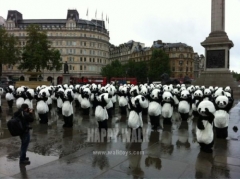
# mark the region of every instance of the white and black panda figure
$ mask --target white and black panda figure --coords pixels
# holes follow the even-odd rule
[[[27,104],[28,104],[29,108],[32,109],[33,109],[33,102],[34,96],[35,94],[34,89],[29,88],[29,90],[28,88],[25,94],[25,96],[24,100],[25,98],[24,103]]]
[[[99,93],[97,85],[93,83],[90,88],[91,92],[91,96],[90,99],[92,106],[92,111],[95,111],[96,107],[98,103],[97,98],[99,95]]]
[[[142,111],[144,108],[148,108],[148,102],[144,96],[140,95],[139,95],[130,100],[129,101],[129,111],[130,111],[128,119],[128,126],[131,130],[130,140],[133,141],[138,142],[143,140],[142,128],[143,126],[142,115]]]
[[[18,87],[16,90],[16,93],[14,93],[14,96],[16,100],[16,105],[17,109],[20,109],[22,104],[23,104],[25,99],[24,100],[25,96],[25,91],[24,87],[20,86],[22,87]]]
[[[50,112],[52,109],[52,104],[53,102],[52,97],[51,97],[54,92],[53,86],[48,86],[47,88],[49,92],[50,96],[48,97],[47,104]]]
[[[90,113],[90,109],[91,105],[90,100],[91,92],[89,88],[87,87],[86,86],[83,90],[82,94],[80,95],[82,95],[82,99],[80,105],[81,103],[81,108],[83,112],[83,115],[89,115]]]
[[[110,97],[109,99],[109,95],[108,93],[104,93],[100,95],[99,95],[97,99],[98,101],[95,111],[95,118],[98,122],[98,126],[100,134],[102,134],[102,132],[106,132],[107,134],[108,125],[107,120],[108,122],[108,114],[106,108],[107,105],[111,99]]]
[[[192,104],[192,97],[188,90],[183,90],[180,95],[180,99],[178,107],[178,112],[180,113],[182,120],[183,121],[187,121],[187,120],[189,117],[189,115],[192,109],[191,110]]]
[[[1,102],[1,98],[4,92],[4,89],[0,87],[0,113],[2,113]]]
[[[154,130],[158,130],[160,127],[160,118],[162,110],[161,104],[162,100],[162,94],[160,90],[161,89],[153,89],[149,97],[148,116],[149,115],[151,126],[152,124],[152,129]]]
[[[79,92],[80,85],[78,84],[76,85],[75,86],[73,90],[72,90],[74,94],[74,96],[75,108],[79,108],[80,106],[80,104],[78,100]]]
[[[227,113],[228,111],[228,114],[231,109],[234,103],[233,93],[230,87],[228,86],[227,86],[224,91],[225,91],[225,96],[227,96],[229,101],[228,104],[228,106],[226,107]]]
[[[64,121],[63,127],[65,128],[69,128],[73,127],[73,107],[72,103],[74,99],[74,94],[72,90],[72,89],[69,88],[64,91],[64,95],[62,109],[62,113]]]
[[[111,100],[109,102],[106,107],[108,114],[109,118],[112,118],[113,106],[112,97],[114,93],[115,92],[113,87],[111,86],[113,85],[109,85],[106,89],[106,91],[109,95],[108,96]]]
[[[48,122],[48,115],[49,109],[47,103],[48,97],[50,96],[49,91],[45,88],[46,89],[41,89],[39,93],[35,96],[37,103],[36,109],[39,117],[40,123],[41,124],[47,124]]]
[[[140,89],[140,90],[139,94],[143,95],[148,101],[149,98],[149,94],[148,90],[146,86],[142,85]],[[147,115],[148,113],[148,108],[144,109],[143,109],[142,113],[144,114],[142,115]]]
[[[115,105],[117,101],[117,90],[115,86],[113,85],[111,85],[113,90],[112,100],[113,106],[113,111],[115,110],[115,106],[117,105]]]
[[[172,96],[171,92],[167,91],[165,91],[162,96],[162,100],[161,104],[162,108],[162,116],[164,120],[163,121],[164,124],[170,124],[171,126],[172,122],[171,119],[173,114],[174,102],[173,96]]]
[[[62,114],[62,108],[64,97],[64,90],[61,86],[59,89],[59,86],[55,92],[55,96],[57,100],[57,108],[58,114]]]
[[[203,94],[203,100],[207,100],[212,101],[213,100],[212,97],[212,92],[209,88],[205,88]]]
[[[224,138],[224,139],[228,137],[228,133],[229,117],[229,113],[227,112],[228,102],[229,102],[228,97],[224,96],[218,96],[215,100],[215,105],[216,111],[214,115],[215,116],[214,121],[214,125],[216,134],[216,138]]]
[[[199,117],[197,123],[196,130],[196,134],[197,140],[201,148],[201,151],[208,153],[212,153],[212,149],[214,142],[214,141],[213,122],[215,117],[214,114],[216,110],[214,105],[211,101],[205,100],[207,101],[202,101],[198,106]]]
[[[5,98],[7,101],[9,109],[12,110],[13,106],[13,104],[15,97],[14,98],[15,89],[13,85],[10,85],[5,89],[6,93]]]
[[[180,93],[178,89],[179,88],[174,88],[172,91],[172,93],[174,101],[174,108],[177,109],[178,107],[180,97]]]
[[[203,94],[202,90],[199,89],[195,91],[193,95],[194,96],[193,99],[192,106],[193,114],[194,116],[198,116],[199,114],[197,110],[197,108],[199,104],[203,99]]]
[[[130,91],[130,95],[133,97],[137,97],[135,96],[139,95],[139,90],[138,86],[135,86],[131,87]]]
[[[118,96],[118,100],[120,112],[121,115],[127,115],[127,110],[128,100],[127,96],[129,95],[128,92],[127,87],[125,86],[121,86],[120,88],[119,86]]]

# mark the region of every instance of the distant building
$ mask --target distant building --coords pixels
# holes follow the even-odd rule
[[[137,49],[138,49],[140,45],[141,48],[144,47],[144,44],[139,42],[136,42],[132,40],[131,40],[126,43],[122,44],[121,44],[118,46],[111,45],[110,48],[110,58],[109,56],[110,62],[112,61],[119,60],[122,64],[127,63],[130,58],[131,58],[131,54]]]
[[[131,59],[136,62],[142,61],[146,61],[150,60],[152,55],[152,51],[155,49],[161,49],[166,53],[169,55],[171,71],[171,77],[174,78],[185,78],[183,77],[187,76],[190,78],[194,78],[194,58],[195,58],[193,49],[192,47],[180,42],[178,43],[164,43],[160,40],[156,40],[158,41],[154,41],[152,46],[150,47],[146,47],[143,45],[139,43],[135,43],[134,48],[133,45],[134,43],[130,43],[128,42],[133,42],[135,41],[130,41],[119,46],[114,48],[110,48],[110,57],[111,61],[117,59],[122,63],[126,63],[129,59]]]
[[[28,25],[35,24],[39,25],[41,29],[47,31],[48,39],[52,42],[52,46],[60,51],[61,55],[61,60],[64,66],[64,62],[67,61],[69,65],[69,71],[71,76],[79,77],[82,76],[99,76],[102,67],[103,67],[108,63],[109,57],[109,31],[105,27],[105,22],[101,20],[97,20],[93,19],[90,21],[81,19],[77,10],[68,10],[67,14],[66,19],[24,19],[21,13],[15,10],[9,10],[8,13],[6,23],[6,30],[10,33],[19,38],[21,47],[24,47],[26,43],[26,38],[27,36],[26,29]],[[5,65],[3,68],[3,74],[7,76],[21,76],[28,82],[28,76],[19,71],[17,68],[18,65],[11,66]],[[63,74],[63,70],[58,72],[54,71],[50,71],[44,70],[43,75],[44,80],[55,79],[55,80]]]

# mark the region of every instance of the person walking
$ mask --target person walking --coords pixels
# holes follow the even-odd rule
[[[30,123],[34,121],[33,110],[29,108],[28,104],[24,104],[26,103],[22,104],[20,109],[16,112],[14,114],[15,117],[19,117],[21,119],[23,127],[25,130],[25,132],[24,133],[20,135],[21,142],[20,157],[19,164],[29,165],[30,163],[29,159],[30,158],[26,157],[26,154],[30,140],[30,134],[29,130],[33,128],[30,127]]]

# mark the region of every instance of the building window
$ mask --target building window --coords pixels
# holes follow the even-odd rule
[[[84,66],[84,70],[86,70],[86,66]]]
[[[95,58],[93,58],[93,62],[95,62]]]
[[[80,62],[82,62],[82,57],[80,57]]]
[[[90,57],[89,62],[91,62],[91,58]]]
[[[84,58],[84,62],[86,62],[86,58]]]
[[[80,65],[80,70],[82,70],[82,65]]]

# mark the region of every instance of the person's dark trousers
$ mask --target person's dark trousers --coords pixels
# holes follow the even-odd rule
[[[20,136],[21,141],[21,145],[20,158],[20,162],[22,162],[26,160],[26,154],[30,140],[30,133],[28,132],[25,133]]]

